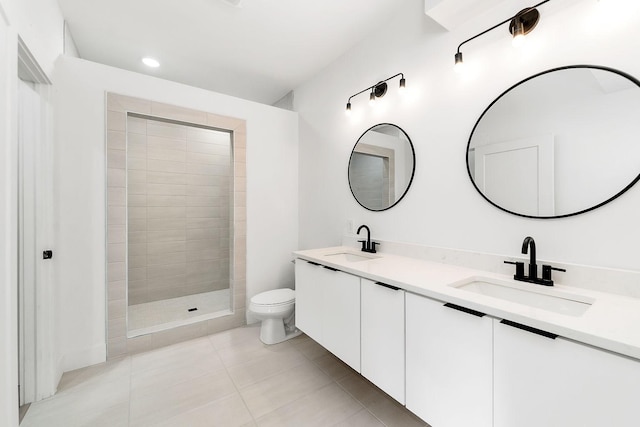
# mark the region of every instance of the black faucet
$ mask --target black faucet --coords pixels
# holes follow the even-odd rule
[[[376,245],[380,245],[379,244],[378,242],[371,242],[370,237],[370,231],[369,227],[365,225],[361,225],[358,229],[357,234],[359,234],[362,229],[366,229],[367,233],[367,239],[365,240],[358,240],[358,242],[362,243],[362,247],[361,250],[365,252],[374,253],[376,253]]]
[[[530,247],[530,253],[529,270],[529,279],[536,280],[537,278],[536,250],[535,242],[533,238],[527,235],[524,240],[522,246],[522,254],[527,254]]]
[[[543,273],[542,278],[538,278],[537,274],[536,253],[536,247],[534,239],[528,235],[524,240],[522,246],[522,254],[526,254],[529,253],[530,257],[528,273],[529,273],[528,277],[524,275],[524,262],[503,261],[508,264],[516,264],[516,273],[513,278],[516,280],[523,281],[548,286],[553,286],[553,282],[551,275],[552,270],[564,272],[567,270],[546,265],[542,265],[542,269]]]

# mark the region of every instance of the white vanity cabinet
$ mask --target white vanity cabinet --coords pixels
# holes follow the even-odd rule
[[[328,267],[297,259],[295,268],[296,280],[296,326],[354,369],[360,372],[360,278]]]
[[[322,288],[319,282],[321,280],[322,266],[318,264],[297,259],[295,263],[295,282],[296,286],[295,317],[295,323],[297,328],[303,331],[310,337],[324,346],[322,334],[323,303]]]
[[[492,382],[493,366],[492,331],[493,327],[491,318],[458,306],[445,305],[441,302],[413,294],[407,292],[406,297],[406,407],[431,425],[439,427],[458,427],[462,426],[487,427],[492,426]],[[509,427],[521,426],[516,423]]]
[[[405,291],[396,287],[362,278],[361,283],[361,374],[400,403],[405,404]]]
[[[559,337],[554,339],[501,323],[497,318],[494,322],[494,364],[495,368],[494,391],[494,427],[566,427],[570,426],[591,427],[613,426],[620,427],[640,426],[640,362]]]

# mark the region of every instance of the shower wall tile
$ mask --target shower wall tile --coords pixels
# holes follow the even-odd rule
[[[148,231],[154,231],[176,229],[186,229],[186,218],[175,218],[171,219],[161,218],[153,218],[147,220]]]
[[[172,230],[150,231],[147,232],[148,241],[155,242],[163,242],[182,241],[186,240],[186,229],[174,229]]]
[[[125,318],[126,308],[125,304],[122,304],[123,300],[112,300],[108,302],[109,316],[109,322],[121,318]]]
[[[112,262],[108,264],[107,271],[107,276],[109,281],[119,281],[125,279],[125,262]]]
[[[146,171],[147,169],[147,163],[146,159],[138,158],[129,158],[127,162],[126,166],[129,171],[135,170],[140,171]]]
[[[128,278],[129,282],[136,281],[146,280],[148,276],[147,275],[147,268],[146,266],[140,267],[133,267],[130,265],[128,269]]]
[[[107,172],[107,187],[126,187],[126,173],[124,168],[120,169],[113,168],[109,168]]]
[[[141,193],[136,194],[130,191],[127,197],[127,202],[128,206],[133,207],[146,207],[147,205],[147,198],[146,194],[139,194]],[[140,184],[135,184],[131,183],[130,188],[138,185]]]
[[[162,219],[181,218],[185,218],[186,212],[186,207],[147,207],[146,209],[147,217],[150,219]]]
[[[126,139],[127,141],[126,133],[122,131],[108,131],[107,144],[107,148],[111,150],[126,150]]]
[[[187,130],[187,138],[191,141],[197,141],[207,143],[215,143],[229,146],[229,132],[219,131],[208,129],[193,127],[189,127]]]
[[[148,159],[162,160],[166,160],[184,162],[187,156],[186,150],[163,149],[149,144],[147,152]]]
[[[179,125],[153,120],[149,120],[147,123],[147,136],[156,136],[174,139],[180,139],[186,141],[187,130],[186,126]]]
[[[110,168],[115,169],[122,169],[126,167],[126,153],[124,150],[114,149],[107,149],[107,160]]]
[[[131,243],[146,243],[147,241],[147,232],[145,231],[137,232],[139,231],[131,231],[131,228],[128,233],[128,242]]]
[[[107,130],[120,131],[126,131],[126,116],[124,112],[108,111],[107,114]]]
[[[187,255],[186,252],[169,252],[165,253],[150,255],[152,254],[147,255],[147,264],[149,267],[157,265],[174,264],[180,263],[185,264],[187,259]]]
[[[171,105],[154,102],[152,104],[152,114],[161,117],[170,117],[175,120],[203,125],[207,125],[207,113],[196,110],[188,109]],[[186,126],[185,128],[185,137],[186,135]]]
[[[126,180],[130,183],[146,183],[148,174],[147,174],[146,170],[133,170],[129,169],[125,174],[126,176]]]
[[[224,200],[222,197],[208,196],[210,197],[204,196],[187,196],[186,201],[186,205],[190,207],[202,207],[219,206],[223,206]]]
[[[187,170],[185,162],[163,160],[147,159],[147,169],[150,171],[160,172],[181,173],[185,174]]]
[[[108,234],[107,243],[126,243],[126,230],[124,225],[108,225],[107,230]]]
[[[169,288],[180,289],[187,282],[187,278],[186,274],[180,274],[175,276],[166,276],[155,278],[153,281],[153,285],[158,288]]]
[[[174,138],[149,135],[147,135],[147,145],[160,149],[169,150],[175,150],[184,151],[187,147],[187,143],[186,139],[182,138]]]
[[[180,207],[186,205],[186,196],[177,195],[158,195],[154,194],[147,197],[147,206],[152,207],[163,207],[161,206],[170,207]]]
[[[147,193],[147,185],[149,184],[143,183],[129,183],[127,190],[128,195],[146,195]]]
[[[116,263],[125,262],[126,258],[126,244],[122,243],[117,244],[107,244],[107,256],[111,263]]]
[[[152,242],[147,244],[147,251],[148,255],[154,255],[166,253],[185,252],[186,250],[186,240],[181,242]]]
[[[111,339],[125,337],[126,339],[126,317],[121,317],[123,318],[118,318],[113,320],[111,329],[110,327],[107,334],[108,339]]]
[[[208,240],[215,239],[219,239],[222,235],[222,229],[216,228],[211,227],[209,228],[192,228],[186,229],[186,237],[188,241]]]
[[[113,358],[118,357],[126,354],[127,350],[127,340],[126,336],[113,339],[109,339],[107,343],[107,358]]]
[[[149,280],[161,277],[168,277],[181,275],[185,273],[187,269],[187,265],[181,263],[176,264],[172,264],[152,266],[147,268],[147,279]]]
[[[222,209],[218,207],[208,206],[210,207],[186,207],[186,214],[187,218],[220,218],[222,214]]]
[[[140,336],[136,337],[127,339],[127,354],[136,354],[142,352],[148,351],[152,349],[151,345],[152,337],[150,334]]]
[[[108,206],[107,210],[108,220],[110,224],[117,225],[125,225],[126,221],[126,206]]]
[[[155,172],[151,171],[147,173],[147,182],[151,183],[166,184],[187,184],[187,175],[179,173],[159,172]]]
[[[220,166],[216,165],[211,165],[199,163],[187,163],[187,169],[190,173],[200,175],[221,176],[225,175],[229,173],[229,167]]]
[[[237,228],[246,226],[246,209],[234,209],[229,203],[244,207],[247,199],[233,191],[245,192],[246,123],[241,120],[113,94],[107,94],[107,137],[108,237],[107,259],[108,301],[108,357],[155,347],[194,336],[244,324],[245,291],[243,278],[232,265],[244,265],[246,254],[236,249],[231,260],[229,250],[233,224],[237,225],[234,235],[246,236],[245,232]],[[227,288],[234,268],[234,293],[242,292],[242,301],[235,300],[234,315],[165,333],[148,335],[135,339],[127,339],[124,318],[127,302],[134,304]],[[125,115],[129,112],[158,116],[231,130],[219,131]],[[245,239],[236,237],[235,247],[246,247]],[[116,191],[127,186],[129,192]]]
[[[108,286],[107,301],[118,300],[124,301],[126,299],[127,287],[126,281],[122,280],[123,281],[109,281]]]
[[[200,142],[189,140],[187,143],[187,147],[188,151],[195,153],[199,153],[213,155],[220,155],[230,157],[230,150],[228,140],[226,144],[219,144],[204,142]],[[228,139],[228,136],[224,136]]]
[[[147,183],[147,194],[152,195],[186,195],[186,185],[176,184],[165,184]]]
[[[127,133],[137,133],[146,135],[147,120],[142,118],[135,117],[129,116],[127,119]]]

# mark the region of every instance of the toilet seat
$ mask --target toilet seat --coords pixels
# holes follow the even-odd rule
[[[295,301],[295,291],[291,289],[285,288],[277,289],[260,293],[254,296],[250,300],[252,304],[262,306],[276,306],[289,305]]]

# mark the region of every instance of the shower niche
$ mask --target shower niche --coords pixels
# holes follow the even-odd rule
[[[107,97],[107,292],[108,296],[107,325],[107,351],[109,357],[140,351],[212,333],[244,324],[246,247],[245,121],[237,119],[109,93]]]

